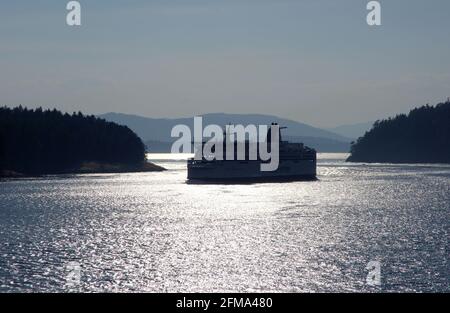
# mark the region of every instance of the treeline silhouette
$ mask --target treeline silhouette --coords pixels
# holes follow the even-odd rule
[[[115,164],[138,165],[145,161],[145,148],[140,138],[127,127],[123,126],[94,117],[84,115],[80,112],[71,115],[55,110],[44,110],[40,108],[32,110],[19,106],[15,108],[0,107],[0,170],[7,170],[27,174],[42,174],[61,173],[75,170],[86,162],[93,162]]]
[[[347,161],[360,162],[378,162],[401,163],[450,163],[450,101],[448,100],[444,103],[439,103],[435,107],[427,105],[411,110],[408,115],[402,114],[386,120],[376,121],[370,131],[366,132],[364,136],[359,138],[351,147],[351,155]]]

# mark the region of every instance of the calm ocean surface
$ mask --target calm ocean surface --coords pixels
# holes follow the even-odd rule
[[[396,291],[450,291],[449,237],[450,225],[450,165],[380,165],[348,164],[344,162],[345,154],[319,154],[318,181],[312,182],[271,183],[244,185],[198,185],[186,184],[185,156],[150,155],[154,162],[170,169],[166,172],[154,173],[55,176],[42,178],[0,181],[0,292],[63,291],[123,292],[130,291],[171,292],[213,292],[217,291],[254,292]],[[381,285],[372,287],[366,283],[367,265],[372,260],[380,263]],[[74,283],[66,279],[74,275],[81,278]]]

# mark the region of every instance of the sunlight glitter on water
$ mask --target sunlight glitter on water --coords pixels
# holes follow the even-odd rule
[[[70,175],[6,181],[0,182],[0,291],[192,291],[285,291],[449,291],[448,234],[450,215],[450,166],[346,164],[344,155],[319,155],[318,165],[319,181],[310,182],[271,183],[244,185],[187,185],[185,156],[150,155],[152,161],[167,168],[166,172],[92,175]],[[372,260],[381,261],[382,284],[378,288],[366,285],[366,264]],[[81,267],[81,281],[73,288],[66,284],[68,262],[78,262]]]

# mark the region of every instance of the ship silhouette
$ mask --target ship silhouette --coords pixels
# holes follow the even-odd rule
[[[287,127],[277,127],[278,131],[279,147],[279,161],[278,168],[273,171],[261,171],[261,164],[268,161],[264,161],[258,153],[259,143],[251,143],[249,139],[244,141],[245,153],[244,158],[238,158],[237,151],[238,142],[234,142],[233,157],[221,160],[198,154],[202,154],[204,146],[207,142],[197,143],[196,156],[187,160],[187,174],[188,182],[192,183],[211,182],[223,182],[227,183],[234,182],[289,181],[296,180],[312,180],[316,179],[316,150],[306,146],[302,143],[291,143],[287,141],[283,141],[281,135],[281,130]],[[266,141],[269,152],[271,148],[271,128],[269,128],[266,137]],[[256,158],[250,158],[251,153],[251,149],[256,149]],[[224,141],[223,146],[223,152],[225,156],[227,147]],[[277,125],[275,122],[271,125]]]

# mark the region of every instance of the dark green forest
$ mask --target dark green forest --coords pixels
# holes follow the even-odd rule
[[[40,108],[32,110],[21,107],[12,108],[0,107],[0,170],[6,170],[26,174],[45,174],[60,173],[76,171],[83,163],[90,162],[113,164],[139,165],[145,161],[145,148],[140,138],[127,127],[110,122],[91,116],[82,115],[81,111],[72,115],[55,110],[44,110]]]
[[[367,132],[354,143],[352,143],[351,150],[351,156],[346,160],[353,162],[423,163],[450,163],[450,100],[444,103],[440,103],[435,106],[431,106],[427,105],[411,110],[408,115],[402,114],[395,117],[375,122],[371,130]]]

